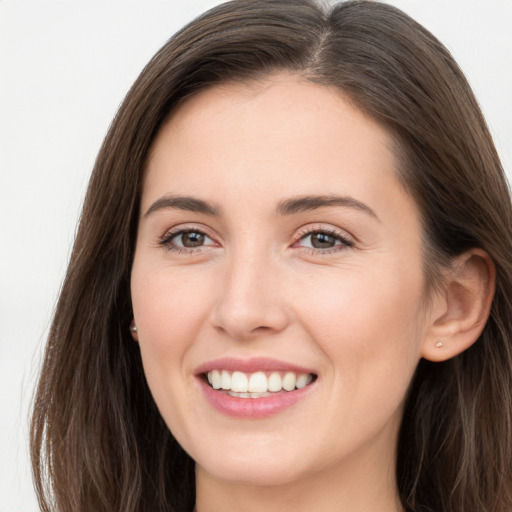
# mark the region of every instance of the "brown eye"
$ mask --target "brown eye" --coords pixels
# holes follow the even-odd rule
[[[311,245],[313,248],[322,249],[331,248],[338,244],[339,244],[339,240],[335,236],[325,233],[318,232],[310,234],[311,240]]]
[[[169,243],[177,247],[190,248],[196,248],[212,242],[210,238],[202,232],[196,231],[183,231],[175,234],[170,238]]]
[[[317,251],[320,253],[329,253],[330,249],[337,251],[353,246],[353,242],[345,237],[341,234],[318,230],[319,231],[311,231],[308,233],[303,235],[300,239],[294,246],[297,247],[301,247]]]
[[[181,234],[183,246],[188,247],[196,247],[200,246],[204,244],[205,236],[204,234],[196,232],[189,232]]]

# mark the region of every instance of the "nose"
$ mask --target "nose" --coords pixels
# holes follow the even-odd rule
[[[271,257],[263,252],[258,255],[253,252],[249,254],[240,252],[238,255],[234,255],[226,265],[217,301],[213,310],[213,316],[212,320],[215,328],[238,340],[247,340],[262,335],[272,335],[283,331],[289,323],[289,312],[286,306],[287,302],[283,276],[283,272],[279,270],[278,265],[271,262]]]

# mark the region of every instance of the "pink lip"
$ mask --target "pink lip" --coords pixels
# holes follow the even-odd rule
[[[303,388],[294,391],[277,393],[272,396],[257,398],[243,398],[233,397],[221,391],[215,390],[208,385],[204,380],[199,379],[201,388],[208,402],[218,411],[228,416],[250,419],[256,419],[265,417],[276,414],[295,404],[307,394],[315,384],[315,382]]]
[[[316,384],[314,382],[303,388],[287,392],[280,392],[273,395],[259,398],[243,398],[233,397],[219,390],[214,390],[204,379],[203,374],[215,369],[220,370],[241,371],[245,373],[253,373],[257,371],[276,371],[315,374],[312,370],[282,361],[266,358],[239,359],[235,358],[220,358],[200,365],[195,371],[201,389],[210,405],[218,411],[228,416],[249,419],[255,419],[267,417],[278,413],[293,405],[306,396]]]
[[[289,371],[297,373],[315,373],[313,370],[283,361],[267,358],[252,358],[248,359],[228,358],[220,358],[205,363],[199,366],[195,371],[196,375],[208,372],[215,369],[220,370],[241,371],[245,373],[253,373],[259,371],[279,371],[284,372]]]

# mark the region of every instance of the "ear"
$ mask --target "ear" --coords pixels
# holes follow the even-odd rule
[[[471,346],[478,338],[483,330],[489,316],[495,289],[495,266],[486,252],[480,249],[471,249],[455,259],[442,287],[442,291],[433,296],[433,305],[430,313],[428,333],[423,342],[421,353],[422,357],[431,361],[442,361],[447,360],[459,354]]]

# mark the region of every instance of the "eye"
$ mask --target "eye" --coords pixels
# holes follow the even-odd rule
[[[182,251],[198,249],[204,246],[211,246],[216,244],[210,237],[200,230],[194,229],[184,229],[170,233],[159,242],[170,250]]]
[[[294,245],[294,247],[301,247],[322,252],[329,252],[343,250],[344,248],[353,246],[353,242],[348,239],[340,233],[328,230],[315,230],[304,233]]]
[[[198,247],[204,245],[206,240],[209,239],[205,234],[197,231],[187,231],[171,236],[170,242],[178,246],[182,247],[193,248]]]
[[[312,233],[303,238],[302,241],[310,247],[318,249],[326,249],[334,247],[337,245],[340,245],[340,241],[334,236],[330,234],[321,232],[315,232],[317,233]]]

